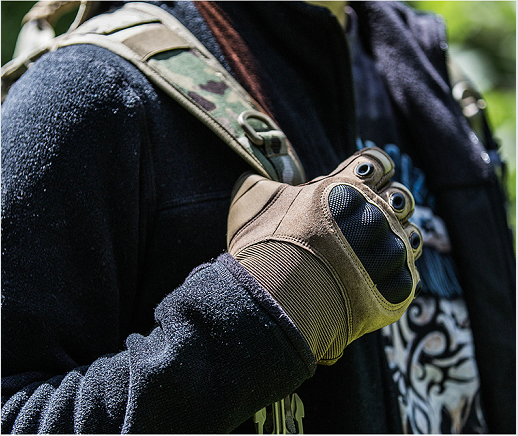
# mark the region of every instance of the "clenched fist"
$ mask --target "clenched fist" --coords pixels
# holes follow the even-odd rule
[[[414,199],[406,187],[390,180],[394,172],[394,165],[390,157],[378,148],[367,148],[353,155],[328,176],[317,178],[303,185],[293,186],[269,180],[257,175],[245,175],[236,185],[228,219],[228,250],[274,298],[292,320],[307,341],[318,363],[331,365],[338,359],[347,345],[364,334],[381,328],[399,319],[414,297],[420,278],[414,264],[422,249],[422,239],[418,228],[408,221],[414,210]]]

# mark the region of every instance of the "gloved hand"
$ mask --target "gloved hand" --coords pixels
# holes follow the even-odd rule
[[[381,328],[399,319],[414,297],[420,279],[414,263],[422,249],[422,239],[418,228],[408,222],[414,208],[414,200],[409,190],[399,183],[389,181],[394,172],[394,165],[390,157],[378,148],[367,148],[358,152],[338,166],[330,175],[317,178],[303,185],[293,186],[276,182],[257,175],[245,175],[236,183],[228,221],[228,250],[274,298],[292,320],[307,341],[318,363],[331,365],[340,357],[347,345],[364,334]]]

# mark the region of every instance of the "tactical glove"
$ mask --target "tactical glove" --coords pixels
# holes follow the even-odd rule
[[[245,175],[236,184],[229,213],[227,242],[229,252],[272,296],[292,320],[308,343],[318,363],[331,365],[341,356],[345,347],[354,340],[369,332],[379,329],[399,319],[414,297],[420,278],[414,264],[422,249],[421,234],[416,226],[408,222],[414,208],[414,200],[407,188],[397,182],[388,182],[395,170],[391,158],[378,148],[367,148],[355,154],[340,165],[330,175],[317,178],[303,185],[293,186],[273,181],[257,175]]]

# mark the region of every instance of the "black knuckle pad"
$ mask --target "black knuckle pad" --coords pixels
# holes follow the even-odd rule
[[[380,184],[384,184],[392,175],[394,171],[394,163],[388,155],[380,149],[374,147],[362,150],[358,153],[354,167],[354,174],[365,183],[373,188]]]
[[[378,206],[369,202],[360,191],[349,185],[337,185],[330,190],[328,200],[331,213],[342,233],[382,295],[391,303],[396,304],[402,302],[412,293],[413,285],[412,276],[407,264],[407,253],[405,244],[401,238],[393,232],[385,216]]]
[[[405,208],[406,203],[406,199],[404,195],[400,192],[393,192],[389,199],[389,202],[391,206],[394,210],[398,212],[402,212]]]
[[[413,249],[416,250],[420,247],[421,243],[421,237],[419,233],[415,232],[411,234],[410,239],[410,243]]]
[[[410,222],[405,226],[405,232],[407,233],[409,242],[414,254],[414,260],[417,260],[420,256],[422,252],[423,243],[424,243],[422,235],[418,227]]]
[[[381,194],[384,199],[389,205],[399,220],[403,222],[409,219],[413,213],[415,206],[415,201],[410,191],[403,185],[397,182],[391,182],[387,189]]]
[[[362,162],[359,162],[355,169],[355,173],[359,178],[363,179],[372,176],[375,170],[375,168],[372,162],[364,161],[360,161]]]

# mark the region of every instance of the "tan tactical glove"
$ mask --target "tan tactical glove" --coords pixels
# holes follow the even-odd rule
[[[412,300],[419,281],[419,275],[414,264],[422,249],[422,240],[419,230],[408,221],[414,210],[414,200],[409,190],[399,183],[389,181],[394,172],[394,165],[390,157],[378,148],[367,148],[353,155],[328,176],[317,178],[303,185],[293,186],[272,181],[257,175],[246,175],[237,182],[229,214],[227,243],[228,250],[275,299],[302,333],[319,363],[329,365],[335,363],[347,345],[364,334],[381,328],[399,319]]]

